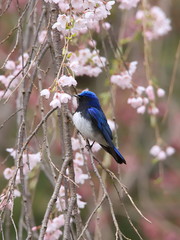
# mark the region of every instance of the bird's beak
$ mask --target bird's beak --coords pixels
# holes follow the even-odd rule
[[[75,94],[73,96],[79,99],[80,98],[79,95]]]

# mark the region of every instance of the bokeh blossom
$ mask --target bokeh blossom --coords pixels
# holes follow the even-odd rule
[[[5,69],[5,73],[4,75],[0,75],[0,83],[7,89],[3,90],[5,89],[0,90],[0,98],[7,98],[11,95],[13,91],[18,85],[22,79],[23,78],[22,71],[22,70],[26,65],[28,61],[29,56],[28,53],[24,53],[23,56],[18,57],[18,59],[16,62],[11,60],[8,60],[5,65],[4,67]],[[33,67],[33,64],[32,65]],[[28,74],[27,75],[28,77]]]
[[[122,9],[127,9],[128,10],[132,8],[135,8],[140,1],[141,0],[117,0],[117,2],[120,2],[119,8]]]
[[[172,156],[175,152],[175,149],[174,148],[170,146],[164,147],[162,147],[158,145],[153,145],[155,146],[152,146],[150,150],[150,154],[158,160],[165,160],[168,156]]]
[[[171,22],[169,18],[167,18],[165,14],[161,8],[157,6],[153,6],[151,9],[147,10],[139,10],[136,14],[136,18],[141,24],[145,24],[145,31],[144,33],[146,38],[150,41],[151,41],[167,34],[171,29]]]
[[[152,115],[156,115],[159,113],[159,109],[156,105],[155,102],[156,96],[154,88],[152,85],[150,85],[146,87],[146,88],[142,86],[138,86],[136,89],[136,92],[133,97],[128,98],[128,99],[127,103],[137,110],[137,113],[142,114],[144,114],[146,111],[147,109],[148,114]],[[158,88],[156,94],[157,92],[157,97],[161,98],[164,97],[165,93],[165,90],[161,88]]]
[[[132,77],[134,73],[136,70],[137,66],[137,62],[135,61],[134,61],[129,64],[129,69],[121,72],[120,74],[112,75],[110,80],[111,80],[112,83],[117,85],[121,88],[124,89],[128,88],[132,88]]]

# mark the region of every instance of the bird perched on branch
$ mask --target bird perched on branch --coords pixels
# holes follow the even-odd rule
[[[79,104],[76,111],[73,116],[73,120],[74,124],[79,132],[80,132],[85,139],[89,139],[90,140],[95,141],[101,145],[103,149],[113,156],[113,157],[119,164],[126,163],[125,159],[114,145],[113,142],[113,138],[111,130],[107,122],[106,116],[103,112],[102,108],[101,108],[99,100],[95,93],[94,93],[90,91],[83,91],[83,92],[77,95],[75,95],[78,99]]]

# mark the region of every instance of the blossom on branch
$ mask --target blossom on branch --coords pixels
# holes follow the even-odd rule
[[[85,0],[87,1],[79,0],[72,0],[70,5],[69,1],[65,0],[58,1],[54,0],[50,0],[50,2],[54,1],[53,2],[57,3],[60,9],[63,14],[59,14],[57,21],[53,24],[52,28],[55,29],[55,28],[59,31],[64,35],[71,35],[76,34],[85,33],[90,29],[95,29],[97,32],[100,29],[99,24],[100,21],[106,18],[110,15],[110,11],[115,3],[115,1],[107,1],[107,2],[100,0]],[[73,13],[71,16],[67,14],[68,12],[71,8],[73,9]],[[46,2],[49,0],[45,0]]]
[[[71,76],[69,76],[63,75],[63,77],[62,75],[58,81],[58,84],[63,87],[67,86],[71,87],[69,86],[76,86],[77,85],[77,81]]]
[[[89,48],[85,48],[80,50],[75,53],[71,53],[71,55],[68,61],[69,61],[68,66],[69,64],[70,69],[74,72],[76,76],[80,76],[87,75],[91,77],[96,77],[102,72],[102,68],[105,67],[106,63],[106,58],[101,56],[99,56],[99,51],[95,50],[91,51]]]
[[[47,99],[49,99],[50,95],[50,93],[49,89],[44,89],[40,92],[40,96],[43,96]]]
[[[129,63],[129,69],[121,72],[121,73],[116,75],[112,75],[110,81],[111,79],[111,82],[117,85],[121,88],[124,89],[128,88],[132,88],[132,77],[134,73],[136,70],[137,66],[137,62],[136,61]]]

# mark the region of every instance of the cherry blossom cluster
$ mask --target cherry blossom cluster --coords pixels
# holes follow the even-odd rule
[[[58,107],[60,108],[62,103],[68,103],[71,99],[72,97],[68,94],[62,91],[61,92],[57,90],[55,93],[54,92],[53,100],[50,102],[50,106],[54,108]],[[56,85],[56,89],[58,89],[58,86],[61,90],[63,88],[61,87],[72,86],[76,86],[77,84],[76,80],[71,76],[62,75],[56,82],[57,86]],[[52,89],[43,89],[39,94],[47,99],[51,98],[50,97],[50,90]]]
[[[40,152],[33,154],[25,154],[25,152],[22,156],[23,168],[24,177],[25,175],[27,177],[29,172],[36,167],[39,163],[41,159]],[[13,205],[13,199],[21,196],[21,194],[18,189],[14,188],[11,192],[9,191],[4,190],[0,197],[0,209],[2,209],[5,207],[12,209]],[[17,174],[16,171],[16,167],[14,166],[10,168],[9,167],[4,170],[3,173],[5,179],[8,180],[12,179],[15,175],[15,174],[16,172],[16,176],[15,182],[16,186],[20,183],[20,170],[17,171]],[[10,153],[10,157],[11,155],[16,161],[17,155],[17,151],[12,148],[8,148],[5,150]]]
[[[115,1],[120,2],[119,8],[125,10],[123,9],[129,10],[129,9],[137,7],[137,3],[138,4],[140,0],[117,0]]]
[[[108,15],[110,15],[110,11],[115,3],[115,1],[106,1],[108,2],[101,0],[85,0],[87,1],[79,0],[72,0],[70,5],[69,0],[43,0],[46,2],[53,2],[57,4],[63,14],[59,14],[57,21],[53,26],[53,30],[55,28],[59,31],[64,35],[71,35],[76,34],[85,33],[90,29],[94,29],[99,32],[99,21],[103,20],[103,19],[107,18]]]
[[[121,88],[124,89],[128,88],[132,88],[132,77],[136,70],[137,66],[137,61],[134,61],[129,64],[129,68],[127,70],[123,70],[123,71],[119,73],[121,74],[112,75],[110,81],[114,84],[115,84]]]
[[[161,88],[158,88],[155,95],[154,87],[151,85],[150,85],[147,87],[139,86],[136,88],[135,95],[134,97],[128,98],[128,104],[129,104],[134,108],[136,109],[137,113],[142,114],[144,114],[147,107],[148,114],[155,115],[159,114],[159,110],[155,104],[155,99],[156,95],[161,98],[162,97],[165,95],[165,90]]]
[[[11,94],[13,89],[17,86],[19,82],[22,77],[22,74],[20,73],[23,67],[24,66],[25,66],[28,60],[29,56],[26,52],[25,54],[24,52],[23,57],[21,55],[18,59],[17,62],[11,61],[13,60],[8,60],[5,65],[5,75],[0,75],[0,81],[4,86],[7,89],[5,90],[0,90],[0,98],[6,98]]]
[[[57,201],[56,202],[56,209],[61,212],[65,210],[66,208],[65,194],[65,190],[64,186],[61,186],[59,194],[59,197]],[[79,209],[83,209],[85,206],[86,204],[87,203],[81,200],[82,198],[82,196],[78,194],[76,194],[77,198],[77,205]]]
[[[55,240],[60,239],[58,238],[62,235],[62,231],[59,229],[63,227],[65,222],[64,217],[63,213],[62,215],[61,213],[60,215],[52,219],[49,219],[48,222],[46,232],[44,238],[44,240]],[[40,229],[42,227],[38,226],[34,226],[32,229],[32,231],[36,231]]]
[[[46,232],[44,238],[44,240],[53,240],[60,239],[58,238],[62,235],[62,231],[59,229],[64,226],[64,221],[65,223],[64,216],[62,213],[61,215],[58,215],[60,216],[53,218],[55,219],[49,219],[48,222]]]
[[[171,30],[170,19],[167,18],[165,14],[160,7],[156,6],[151,7],[153,8],[143,11],[145,10],[141,10],[137,11],[136,16],[136,20],[137,18],[138,22],[142,24],[142,25],[145,24],[145,30],[144,34],[146,38],[150,41],[158,38],[165,35]]]
[[[168,157],[173,155],[175,153],[175,149],[171,146],[164,147],[164,148],[158,145],[153,145],[155,146],[152,146],[150,150],[150,154],[158,160],[164,160]]]
[[[102,68],[105,67],[106,63],[106,58],[101,56],[99,56],[99,52],[98,50],[94,50],[92,51],[88,48],[83,48],[85,49],[81,49],[75,53],[70,53],[69,63],[68,64],[70,68],[74,73],[77,76],[87,75],[91,77],[96,77],[102,72]]]
[[[34,168],[40,163],[41,157],[40,152],[38,152],[33,154],[27,153],[23,153],[22,157],[23,167],[23,172],[26,177],[30,171]],[[5,179],[9,180],[14,176],[16,169],[17,168],[14,167],[10,168],[6,168],[3,173]],[[8,148],[5,150],[10,153],[10,157],[11,155],[16,161],[17,155],[17,151],[12,148]],[[20,170],[17,171],[16,180],[16,184],[19,184],[20,182]]]

